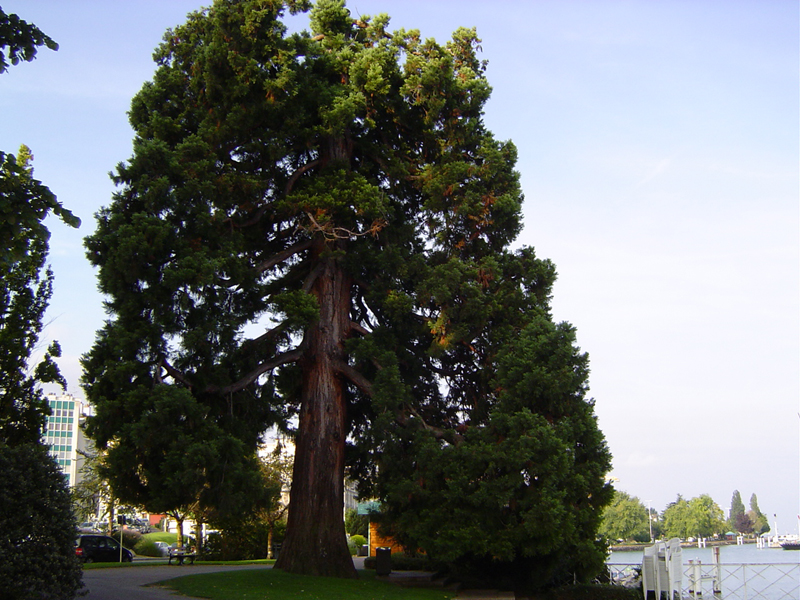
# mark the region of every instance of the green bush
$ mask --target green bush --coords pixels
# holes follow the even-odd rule
[[[155,543],[155,540],[149,540],[143,538],[134,546],[133,550],[136,555],[152,557],[160,557],[161,553]]]
[[[352,535],[348,541],[348,546],[351,555],[356,555],[359,548],[367,543],[366,537],[359,535]]]
[[[24,444],[13,448],[0,443],[0,548],[0,597],[18,600],[48,599],[53,600],[72,600],[82,585],[82,568],[75,554],[76,523],[74,519],[68,487],[55,461],[41,444]]]
[[[143,536],[139,531],[124,529],[122,535],[122,543],[124,547],[134,551],[137,544],[142,540]],[[118,529],[113,531],[112,536],[119,541],[120,537],[120,533]]]
[[[445,565],[438,563],[423,555],[412,556],[408,556],[403,553],[400,552],[391,554],[391,567],[393,571],[424,571],[437,573],[445,571]],[[364,568],[369,569],[375,569],[376,557],[371,555],[364,560]]]

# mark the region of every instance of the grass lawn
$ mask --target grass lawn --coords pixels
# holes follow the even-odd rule
[[[306,600],[447,600],[453,597],[454,592],[437,589],[403,588],[393,584],[375,580],[375,574],[371,571],[359,571],[360,578],[356,580],[294,575],[271,569],[259,569],[184,576],[162,582],[157,585],[173,589],[186,596],[216,600],[283,600],[288,598]]]
[[[150,541],[162,541],[171,544],[177,542],[177,534],[165,532],[155,531],[156,532],[148,533],[143,535],[143,539]]]

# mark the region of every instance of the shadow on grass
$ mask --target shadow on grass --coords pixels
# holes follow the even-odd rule
[[[307,600],[447,600],[453,597],[453,591],[438,589],[402,588],[394,584],[376,580],[373,571],[359,571],[359,580],[293,575],[279,570],[263,569],[258,570],[245,570],[185,576],[160,582],[153,585],[174,590],[185,596],[215,600],[281,600],[289,598]]]

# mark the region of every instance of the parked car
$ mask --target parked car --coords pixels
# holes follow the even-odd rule
[[[155,541],[154,544],[158,551],[160,556],[165,557],[170,556],[170,545],[163,541]]]
[[[100,529],[95,521],[82,522],[78,527],[80,533],[100,533]]]
[[[85,563],[98,562],[120,562],[120,545],[119,541],[109,536],[103,535],[85,534],[87,535],[79,535],[76,540],[76,556]],[[122,547],[122,562],[131,562],[133,559],[133,554],[129,549]]]

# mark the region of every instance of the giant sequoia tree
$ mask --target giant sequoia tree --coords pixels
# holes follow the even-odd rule
[[[155,55],[159,69],[133,100],[129,118],[136,133],[133,157],[117,167],[114,203],[98,214],[98,229],[87,241],[88,257],[99,269],[100,288],[107,295],[110,318],[85,360],[87,393],[98,408],[92,434],[111,456],[120,453],[118,487],[146,494],[148,482],[140,466],[154,457],[131,431],[146,418],[155,426],[160,404],[178,396],[191,413],[170,415],[172,425],[193,431],[210,426],[251,448],[263,428],[274,423],[296,431],[296,450],[287,536],[277,566],[292,571],[355,577],[345,542],[342,511],[344,470],[360,481],[362,492],[382,499],[386,528],[408,545],[460,565],[479,560],[520,567],[539,565],[535,581],[545,581],[560,568],[589,571],[603,559],[593,540],[609,492],[603,481],[610,459],[586,394],[587,359],[576,347],[571,326],[552,323],[549,304],[555,269],[530,249],[508,250],[520,229],[521,196],[512,143],[496,141],[483,123],[482,112],[490,93],[474,30],[459,29],[445,45],[422,39],[417,31],[388,31],[388,16],[353,18],[341,1],[321,0],[311,9],[311,32],[288,35],[281,14],[309,8],[304,1],[220,0],[166,35]]]

